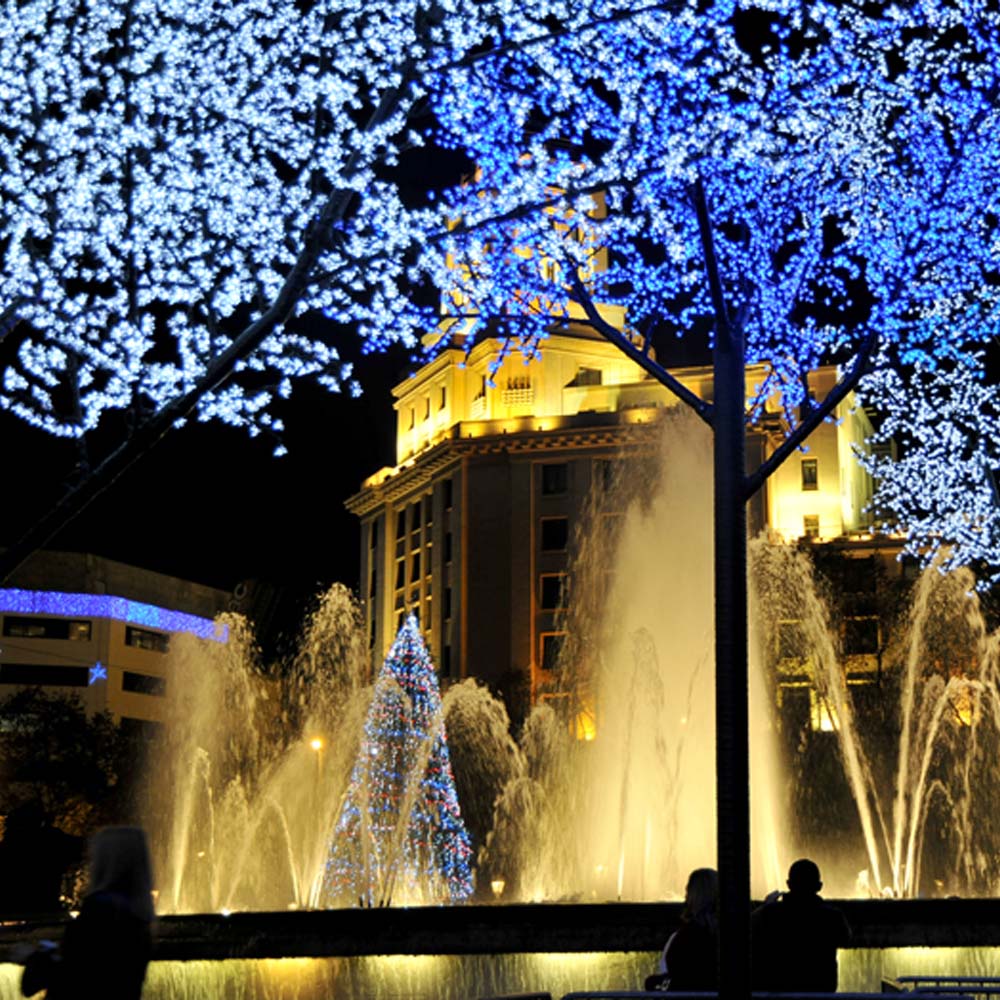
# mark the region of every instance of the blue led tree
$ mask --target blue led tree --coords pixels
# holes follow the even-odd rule
[[[389,321],[424,244],[443,228],[440,210],[426,202],[413,206],[392,174],[401,155],[424,141],[413,127],[446,68],[476,57],[501,24],[507,41],[553,37],[549,16],[570,33],[592,15],[566,0],[486,0],[473,4],[422,0],[361,4],[348,0],[317,0],[308,3],[97,0],[6,0],[0,17],[0,408],[80,447],[77,473],[63,498],[0,557],[1,580],[171,428],[189,419],[223,421],[269,437],[280,455],[283,424],[275,406],[303,377],[334,391],[345,385],[356,391],[350,368],[308,318],[324,312],[357,327],[372,349],[396,340],[416,344],[413,323]],[[128,440],[96,463],[85,444],[106,414],[127,411]],[[626,0],[606,0],[607,9],[628,10]]]
[[[0,335],[17,324],[18,361],[4,373],[0,403],[57,433],[80,434],[109,407],[151,408],[126,456],[192,412],[279,434],[269,407],[295,377],[344,378],[328,346],[295,332],[310,309],[354,325],[372,350],[396,338],[409,345],[438,324],[437,311],[412,305],[412,286],[430,277],[444,295],[443,335],[498,333],[507,351],[536,352],[554,322],[588,323],[696,409],[715,434],[719,812],[726,992],[745,984],[746,808],[744,500],[854,388],[905,448],[902,461],[871,460],[891,526],[908,532],[914,552],[1000,570],[1000,521],[995,484],[1000,406],[984,355],[1000,327],[1000,188],[997,184],[1000,26],[988,0],[889,2],[678,0],[641,7],[618,0],[349,3],[208,5],[186,0],[147,5],[38,0],[7,4],[0,36],[0,227],[4,240]],[[465,185],[425,200],[405,196],[392,169],[409,146],[429,139],[464,151],[479,172]],[[651,348],[707,331],[714,351],[715,385],[711,404],[688,395]],[[784,404],[784,441],[756,471],[744,472],[743,437],[777,391]],[[805,374],[823,359],[843,365],[841,384],[823,400],[810,399]],[[759,387],[745,399],[745,363],[765,366]],[[606,323],[606,303],[625,309],[626,330]],[[438,124],[420,135],[415,113],[429,106]]]
[[[385,906],[393,900],[428,903],[465,900],[472,893],[471,844],[461,817],[449,755],[437,678],[415,616],[407,616],[381,668],[364,728],[364,734],[334,833],[323,885],[324,905]]]
[[[498,335],[505,351],[533,356],[554,324],[588,323],[692,407],[713,428],[715,476],[716,716],[723,993],[735,997],[747,991],[749,862],[745,502],[853,390],[882,415],[881,437],[895,436],[905,450],[902,462],[866,459],[879,478],[889,527],[908,531],[910,552],[951,565],[977,561],[985,584],[1000,572],[1000,507],[993,473],[1000,461],[1000,393],[984,357],[1000,326],[1000,138],[1000,19],[983,0],[935,4],[797,3],[771,0],[752,6],[733,2],[691,3],[606,21],[557,46],[523,47],[454,71],[435,102],[443,142],[461,146],[481,169],[469,184],[445,195],[455,225],[446,243],[448,263],[423,258],[445,293],[445,332]],[[713,401],[697,400],[656,357],[653,346],[708,331],[714,366]],[[777,393],[782,401],[784,438],[759,468],[745,471],[744,438]],[[807,373],[823,360],[841,364],[841,382],[821,401],[809,396]],[[609,304],[623,308],[628,326],[616,330],[601,308]],[[746,363],[764,366],[756,391],[746,396]]]

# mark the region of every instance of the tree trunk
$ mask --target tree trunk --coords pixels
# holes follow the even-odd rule
[[[717,819],[717,852],[720,883],[720,997],[732,1000],[750,996],[750,820],[749,797],[747,561],[745,480],[745,389],[743,336],[738,324],[718,323],[714,357],[714,521]]]

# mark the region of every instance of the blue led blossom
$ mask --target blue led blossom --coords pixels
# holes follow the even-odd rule
[[[228,626],[209,619],[115,596],[16,589],[0,589],[0,613],[32,615],[52,615],[76,618],[104,618],[129,624],[170,632],[190,634],[198,638],[225,643],[228,639]]]
[[[523,47],[453,70],[434,100],[442,144],[462,147],[481,169],[466,185],[443,195],[456,224],[444,243],[428,247],[421,261],[444,291],[445,311],[465,336],[500,335],[508,349],[534,354],[554,323],[583,323],[597,328],[670,386],[647,350],[654,343],[668,360],[670,338],[712,334],[722,308],[744,337],[746,362],[764,365],[765,376],[746,408],[750,425],[765,415],[765,402],[780,391],[787,433],[811,410],[805,374],[822,362],[838,362],[862,375],[858,395],[902,446],[903,460],[867,459],[881,489],[877,507],[887,527],[908,532],[911,551],[947,564],[982,562],[989,576],[1000,572],[1000,508],[995,481],[1000,462],[1000,395],[980,352],[1000,331],[1000,18],[985,0],[897,5],[769,0],[750,12],[737,2],[681,3],[604,23],[545,47]],[[699,204],[705,207],[720,279],[718,302],[708,280]],[[597,303],[622,306],[629,324],[624,338],[603,323]]]

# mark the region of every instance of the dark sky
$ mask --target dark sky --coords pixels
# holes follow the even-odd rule
[[[273,442],[250,438],[245,431],[217,424],[194,424],[171,432],[49,543],[50,548],[89,552],[226,589],[245,579],[260,579],[285,590],[305,593],[339,579],[353,588],[357,585],[359,538],[356,519],[342,507],[364,477],[394,460],[394,422],[389,389],[407,366],[406,352],[358,359],[356,373],[365,389],[361,398],[330,394],[311,385],[299,384],[282,413],[287,427],[284,439],[290,454],[272,458]],[[0,545],[13,540],[60,494],[61,485],[74,469],[75,448],[0,412],[4,472],[0,494]]]

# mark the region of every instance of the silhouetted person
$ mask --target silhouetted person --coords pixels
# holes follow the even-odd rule
[[[753,989],[764,991],[805,992],[836,992],[838,982],[837,949],[848,945],[850,930],[845,918],[839,910],[823,901],[818,894],[822,886],[818,866],[809,859],[800,859],[790,866],[787,882],[788,892],[774,895],[752,914]]]
[[[22,982],[22,991],[27,997],[41,988],[47,988],[47,1000],[93,996],[108,1000],[139,1000],[148,963],[151,955],[153,911],[151,866],[145,834],[141,829],[132,827],[111,827],[99,831],[91,841],[89,885],[78,917],[67,925],[62,944],[54,960],[27,964]]]
[[[680,927],[666,942],[660,960],[658,973],[646,979],[645,989],[666,989],[672,991],[710,991],[718,989],[718,875],[714,869],[703,868],[692,871],[687,883]]]
[[[49,823],[40,802],[32,800],[11,811],[6,820],[3,839],[0,843],[0,913],[15,916],[59,913],[62,909],[60,898],[63,878],[68,869],[79,862],[82,852],[82,840],[58,830]]]

